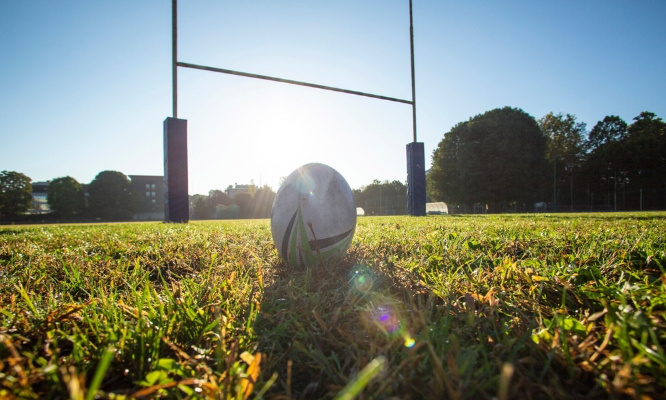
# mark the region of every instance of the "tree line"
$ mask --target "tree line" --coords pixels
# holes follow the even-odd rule
[[[550,113],[537,120],[520,109],[507,107],[492,110],[455,125],[440,141],[432,156],[432,166],[427,175],[427,192],[430,200],[448,202],[450,211],[469,212],[476,210],[495,212],[520,211],[556,211],[645,210],[666,208],[666,124],[652,112],[642,112],[629,124],[617,116],[607,116],[588,132],[585,123],[577,121],[576,116]]]
[[[429,201],[443,201],[449,204],[449,212],[567,211],[634,210],[666,209],[666,123],[654,113],[646,111],[636,116],[631,124],[614,115],[607,116],[590,130],[572,114],[549,113],[538,120],[518,108],[505,107],[486,112],[459,123],[444,135],[432,155],[432,165],[427,174],[427,195]],[[145,199],[138,193],[133,193],[130,179],[118,171],[101,171],[88,186],[85,194],[81,183],[68,176],[49,181],[47,200],[54,218],[69,220],[129,220]],[[220,190],[211,190],[208,195],[196,195],[191,198],[194,219],[243,218],[269,218],[275,193],[270,187],[265,186],[252,193],[237,193],[233,199]],[[356,206],[364,208],[366,215],[406,214],[406,187],[403,183],[374,180],[371,184],[353,191]],[[0,176],[0,220],[16,220],[32,206],[32,186],[30,177],[16,171],[1,171]]]
[[[220,190],[211,190],[208,195],[196,195],[190,196],[190,201],[193,206],[193,219],[221,219],[254,218],[270,218],[272,206],[276,194],[271,187],[265,185],[252,193],[244,192],[236,193],[233,198],[226,193]]]
[[[211,190],[208,195],[196,195],[190,196],[190,201],[193,206],[193,219],[225,219],[248,218],[270,218],[272,206],[276,194],[271,187],[265,185],[252,193],[243,192],[235,194],[233,198],[223,191],[219,190]],[[387,181],[381,182],[375,178],[372,183],[352,191],[356,206],[364,209],[366,215],[399,215],[406,214],[406,186],[398,181]]]
[[[39,215],[38,220],[67,221],[85,221],[89,220],[116,221],[131,220],[136,212],[147,209],[145,196],[142,191],[136,192],[133,188],[130,179],[120,171],[102,171],[86,187],[70,176],[56,178],[48,182],[47,203],[51,211],[48,215]],[[252,193],[238,193],[232,198],[221,190],[211,190],[208,195],[195,195],[189,197],[193,208],[192,219],[269,218],[275,193],[269,186],[265,185]],[[33,207],[33,188],[31,178],[22,173],[14,171],[1,171],[0,176],[0,220],[11,221],[28,221],[32,218],[24,214]]]
[[[208,195],[195,195],[189,197],[193,208],[193,219],[224,219],[247,218],[270,218],[272,206],[276,194],[269,186],[265,185],[252,193],[240,192],[232,198],[226,193],[220,190],[211,190]],[[369,184],[358,189],[352,189],[355,205],[364,209],[366,215],[402,215],[407,213],[406,206],[406,185],[396,180],[390,182],[386,180],[382,182],[376,179]]]
[[[399,181],[395,180],[391,182],[387,181],[381,182],[376,179],[371,183],[358,189],[352,190],[355,203],[357,207],[363,208],[365,215],[402,215],[407,213],[407,190],[405,184]]]
[[[139,209],[144,198],[138,193],[134,193],[130,179],[121,172],[113,171],[101,171],[87,186],[85,192],[83,185],[70,176],[55,178],[48,183],[47,202],[51,211],[49,219],[70,221],[91,220],[118,221],[131,219],[133,214]],[[0,176],[0,220],[20,220],[23,214],[31,208],[33,200],[32,194],[33,190],[31,178],[22,173],[14,171],[1,171]]]

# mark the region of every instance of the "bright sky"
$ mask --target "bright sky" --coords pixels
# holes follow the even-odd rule
[[[425,143],[427,168],[437,143],[455,124],[500,106],[519,107],[537,119],[549,112],[574,114],[591,128],[606,115],[618,115],[629,122],[642,111],[651,111],[666,120],[666,2],[661,0],[461,1],[413,0],[418,140]],[[0,1],[0,170],[20,171],[38,182],[68,175],[87,184],[102,170],[115,170],[130,175],[163,175],[163,120],[171,115],[171,2],[166,0],[48,1]],[[277,190],[279,179],[306,162],[323,162],[340,171],[354,189],[370,183],[373,179],[406,181],[405,145],[412,140],[412,111],[409,105],[179,67],[179,117],[188,120],[190,193],[204,193],[236,183],[268,184]],[[410,100],[409,0],[179,1],[179,61],[303,81]]]

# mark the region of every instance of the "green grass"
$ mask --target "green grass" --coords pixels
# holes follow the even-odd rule
[[[172,398],[271,399],[432,398],[663,398],[666,387],[666,213],[588,214],[402,217],[360,218],[351,249],[342,261],[301,271],[282,264],[271,240],[269,221],[193,222],[187,225],[154,224],[0,227],[0,398]]]

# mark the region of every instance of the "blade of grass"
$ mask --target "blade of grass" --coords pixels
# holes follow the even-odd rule
[[[97,367],[90,386],[85,396],[85,400],[92,400],[94,399],[99,388],[114,357],[115,353],[115,349],[113,346],[109,346],[105,351]]]
[[[355,398],[368,384],[372,379],[384,369],[387,360],[381,356],[374,359],[360,371],[357,377],[343,388],[333,400],[350,400]]]
[[[22,284],[19,283],[17,289],[22,297],[26,303],[26,304],[30,310],[33,314],[33,315],[37,314],[36,308],[35,307],[29,295],[25,289]]]

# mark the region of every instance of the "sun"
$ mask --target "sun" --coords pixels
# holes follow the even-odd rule
[[[332,158],[344,159],[349,156],[349,144],[340,138],[347,129],[343,129],[340,116],[348,113],[341,104],[341,95],[273,83],[260,82],[226,89],[208,97],[206,101],[199,101],[190,117],[192,136],[190,143],[192,147],[191,167],[194,175],[207,174],[209,181],[222,181],[224,186],[231,182],[253,182],[261,186],[268,185],[277,191],[283,178],[302,165],[313,162],[330,163]]]
[[[315,161],[325,152],[325,144],[333,134],[325,121],[330,118],[331,109],[315,95],[296,93],[292,90],[270,92],[254,103],[252,113],[255,119],[252,125],[252,134],[255,139],[253,145],[253,155],[258,166],[268,174],[274,171],[280,170],[285,171],[285,175],[304,163]]]

